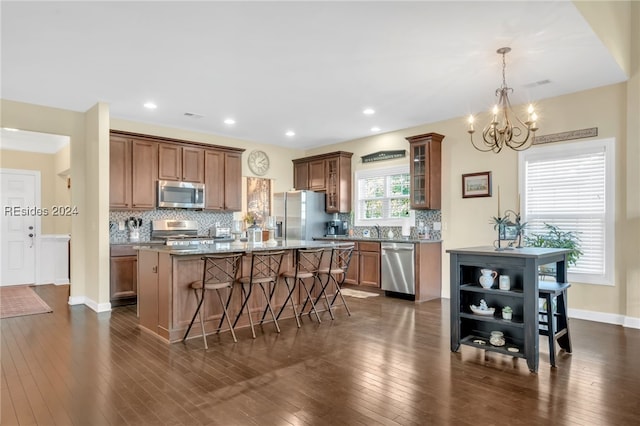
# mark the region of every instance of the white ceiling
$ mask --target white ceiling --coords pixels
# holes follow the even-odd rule
[[[409,2],[211,2],[2,2],[2,98],[84,112],[100,100],[109,104],[112,117],[303,149],[369,136],[374,125],[386,132],[488,110],[494,102],[494,91],[501,83],[501,57],[494,51],[508,45],[514,50],[507,56],[507,84],[514,88],[513,105],[625,81],[624,73],[570,1],[454,2],[417,1]],[[156,111],[142,108],[148,100],[158,104]],[[361,112],[368,106],[377,112],[370,117]],[[224,125],[224,118],[234,117],[236,125]],[[200,114],[202,118],[186,118],[185,112]],[[287,129],[296,131],[295,137],[284,136]]]

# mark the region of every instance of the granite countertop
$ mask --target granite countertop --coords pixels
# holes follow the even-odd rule
[[[175,255],[201,255],[236,252],[246,252],[274,250],[287,250],[303,248],[330,248],[347,242],[329,241],[318,241],[288,240],[286,241],[278,240],[275,245],[268,245],[267,243],[255,244],[244,242],[239,243],[229,242],[222,242],[211,245],[182,246],[148,245],[141,243],[133,247],[138,250],[153,251]]]
[[[389,243],[411,243],[415,244],[436,243],[443,242],[439,239],[425,239],[397,238],[384,238],[362,237],[338,236],[325,236],[323,237],[314,237],[314,240],[349,241],[363,241]]]

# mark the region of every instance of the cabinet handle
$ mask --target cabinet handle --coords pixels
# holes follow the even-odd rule
[[[157,273],[158,268],[157,266],[153,266],[152,271],[153,273]]]

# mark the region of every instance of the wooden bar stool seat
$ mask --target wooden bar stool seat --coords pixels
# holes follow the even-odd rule
[[[204,313],[201,312],[207,290],[215,290],[223,310],[223,315],[218,325],[217,332],[221,330],[222,324],[226,317],[234,342],[238,342],[229,316],[228,309],[233,292],[233,287],[237,278],[242,253],[233,253],[231,254],[205,256],[201,258],[204,262],[203,276],[202,280],[194,281],[188,285],[194,292],[198,304],[195,312],[183,338],[183,342],[186,340],[196,318],[199,316],[205,349],[208,349],[204,321]],[[224,300],[220,290],[228,290]]]
[[[567,302],[567,290],[571,284],[569,283],[558,283],[554,282],[540,281],[538,290],[540,298],[545,300],[545,305],[539,313],[544,318],[539,321],[539,331],[540,335],[548,336],[550,360],[551,367],[556,367],[555,357],[556,353],[555,342],[568,353],[572,353],[569,325],[567,314],[568,307]],[[556,308],[554,313],[553,300],[556,299]]]
[[[253,292],[253,287],[258,286],[262,291],[266,305],[259,323],[263,324],[267,311],[271,314],[277,332],[280,333],[280,329],[274,312],[271,304],[271,300],[280,274],[280,270],[284,254],[283,250],[277,251],[259,251],[251,253],[251,263],[249,275],[241,276],[237,281],[241,286],[243,301],[233,325],[236,325],[246,307],[253,338],[256,339],[254,324],[250,308],[247,305]]]

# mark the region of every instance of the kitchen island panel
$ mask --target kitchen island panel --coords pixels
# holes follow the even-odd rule
[[[170,342],[181,341],[197,306],[196,297],[190,286],[190,282],[202,280],[203,256],[208,254],[223,253],[239,250],[231,250],[228,244],[222,244],[218,250],[214,247],[200,247],[196,250],[172,249],[162,246],[158,247],[142,246],[138,248],[138,277],[140,281],[139,308],[140,326]],[[207,334],[214,333],[223,314],[222,308],[214,291],[208,291],[202,311],[205,317],[205,330]],[[247,307],[253,315],[254,322],[259,320],[266,306],[263,296],[254,294],[262,291],[256,286]],[[277,285],[273,296],[272,305],[276,313],[285,302],[289,291],[281,280]],[[236,284],[230,305],[230,311],[233,321],[238,313],[242,302],[241,288]],[[281,249],[285,246],[300,248],[306,246],[333,247],[332,243],[307,242],[279,243]],[[295,248],[286,248],[281,271],[293,268]],[[242,275],[248,275],[251,267],[251,258],[249,251],[242,262]],[[246,308],[235,327],[240,328],[249,326]],[[299,287],[293,293],[294,303],[299,306],[304,299]],[[293,310],[288,302],[280,318],[293,318]],[[189,338],[201,337],[200,327],[193,326]],[[275,249],[269,247],[250,247],[257,250]]]

